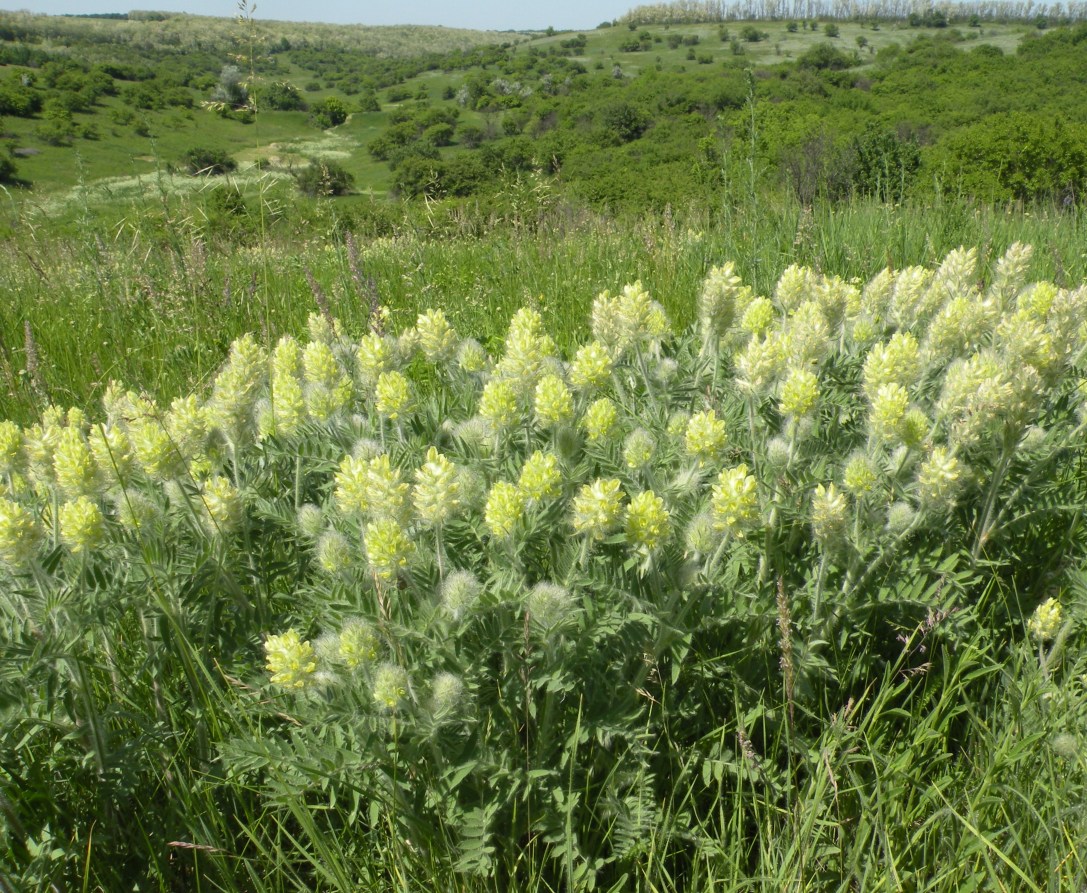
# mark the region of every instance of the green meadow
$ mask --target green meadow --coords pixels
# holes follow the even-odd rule
[[[589,32],[489,32],[303,24],[142,12],[115,17],[0,16],[0,891],[654,891],[1067,891],[1087,886],[1087,526],[1087,224],[1081,194],[1087,183],[1087,31],[1072,11],[969,6],[888,13],[825,8],[802,20],[690,3],[639,7]]]

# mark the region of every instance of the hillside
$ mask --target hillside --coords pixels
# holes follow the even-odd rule
[[[996,201],[1070,197],[1078,192],[1087,168],[1083,130],[1087,117],[1087,31],[1081,26],[1049,28],[1047,22],[945,22],[801,20],[603,26],[589,33],[494,34],[419,28],[350,28],[180,16],[119,21],[0,15],[0,116],[12,160],[6,163],[7,180],[27,187],[14,193],[55,213],[64,199],[84,207],[91,197],[126,200],[146,190],[149,177],[168,192],[206,191],[205,180],[172,175],[191,165],[194,148],[228,157],[234,183],[246,191],[264,189],[320,158],[343,168],[360,194],[460,198],[493,192],[496,172],[540,175],[571,200],[613,210],[718,201],[739,189],[791,189],[803,201],[870,193],[886,199],[939,189]]]

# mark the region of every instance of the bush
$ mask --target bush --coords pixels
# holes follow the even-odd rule
[[[934,170],[960,184],[960,189],[985,201],[1056,199],[1069,204],[1076,202],[1087,181],[1087,127],[1055,116],[1019,112],[992,116],[981,122],[952,132],[933,152],[929,162]]]
[[[307,106],[298,89],[292,84],[280,81],[271,83],[261,90],[258,98],[265,108],[272,110],[305,110]]]
[[[0,183],[12,183],[17,182],[17,167],[15,161],[7,151],[0,151]]]
[[[306,166],[294,172],[294,177],[298,188],[303,194],[314,197],[321,196],[337,196],[349,193],[354,185],[354,177],[338,163],[319,159],[311,159]]]
[[[313,123],[321,129],[328,129],[338,126],[346,121],[348,114],[346,106],[338,97],[328,97],[323,101],[313,107],[312,118]]]
[[[237,163],[226,150],[198,147],[189,150],[182,159],[188,173],[193,176],[202,175],[210,176],[217,175],[224,175],[237,169]]]

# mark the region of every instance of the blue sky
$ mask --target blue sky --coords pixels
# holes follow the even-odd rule
[[[323,0],[317,3],[301,3],[296,0],[256,0],[256,18],[378,25],[399,24],[423,24],[499,30],[543,29],[550,25],[560,30],[587,30],[606,20],[614,19],[638,4],[638,0],[549,0],[542,3],[521,3],[498,0],[456,0],[443,3],[419,0],[395,0],[391,2],[352,2],[348,0]],[[0,0],[0,9],[28,9],[33,12],[52,14],[126,12],[133,8],[183,12],[232,18],[237,10],[235,3],[228,0],[149,0],[136,4],[126,0],[40,0],[30,3],[16,0]]]

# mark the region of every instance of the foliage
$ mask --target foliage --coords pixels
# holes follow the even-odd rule
[[[305,110],[307,106],[298,88],[289,82],[283,81],[275,81],[260,89],[257,96],[262,108],[284,111],[293,110]]]
[[[354,178],[343,166],[336,162],[323,159],[310,159],[307,165],[294,172],[294,179],[299,190],[304,194],[310,196],[337,196],[349,193],[354,186]]]
[[[944,169],[959,182],[965,192],[992,201],[1026,201],[1046,197],[1075,202],[1087,183],[1087,128],[1061,117],[1016,112],[994,117],[983,124],[969,126],[947,137],[940,146],[940,151],[930,163],[935,170]]]
[[[348,116],[347,108],[343,101],[334,96],[328,96],[321,103],[314,105],[312,112],[312,119],[317,127],[327,129],[338,126],[346,121]]]
[[[184,157],[184,166],[191,175],[222,175],[234,171],[237,167],[237,163],[225,150],[202,147],[195,147],[187,152]]]

